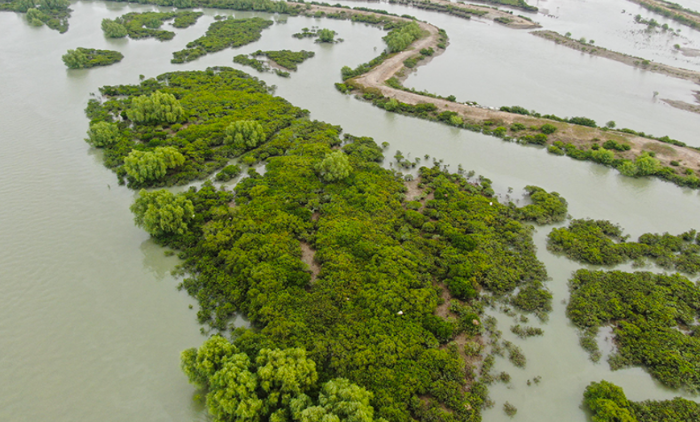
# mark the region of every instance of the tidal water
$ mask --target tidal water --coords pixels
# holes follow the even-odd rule
[[[0,13],[0,243],[0,421],[86,420],[119,421],[180,421],[207,420],[202,408],[191,399],[194,391],[179,370],[179,352],[205,341],[196,320],[196,302],[175,288],[180,281],[170,275],[178,258],[165,256],[134,223],[128,208],[135,197],[101,163],[100,155],[83,141],[88,122],[82,109],[101,85],[137,83],[141,74],[150,77],[169,71],[231,65],[251,73],[277,87],[277,94],[310,111],[311,117],[342,126],[346,132],[389,142],[388,158],[398,149],[414,157],[429,154],[455,170],[459,164],[492,179],[503,201],[511,187],[513,200],[519,200],[523,187],[532,184],[559,192],[568,200],[571,216],[609,219],[622,224],[633,237],[645,232],[681,232],[698,226],[699,193],[659,181],[628,179],[605,167],[549,155],[541,148],[525,147],[490,137],[389,113],[335,91],[341,66],[364,63],[381,52],[383,31],[363,25],[322,19],[279,17],[257,43],[216,53],[185,65],[170,65],[171,53],[203,34],[217,13],[241,17],[270,15],[208,10],[194,27],[177,31],[173,41],[104,39],[99,27],[101,19],[157,7],[97,2],[75,2],[67,34],[29,26],[21,14]],[[653,89],[683,97],[690,87],[684,82],[585,57],[549,44],[531,35],[490,24],[397,7],[391,10],[413,14],[446,29],[451,38],[449,50],[407,80],[415,87],[495,106],[517,104],[561,115],[583,115],[659,134],[668,134],[689,143],[700,127],[697,115],[672,109],[646,98]],[[586,421],[586,414],[579,408],[582,391],[589,382],[605,379],[623,386],[631,399],[666,398],[681,394],[662,388],[640,369],[610,372],[606,363],[592,364],[578,344],[576,332],[564,315],[568,277],[579,265],[546,252],[544,240],[551,227],[540,227],[535,235],[539,257],[547,266],[555,305],[543,337],[514,342],[522,347],[529,361],[524,371],[499,358],[496,369],[512,374],[511,386],[495,385],[491,391],[497,407],[484,413],[484,421],[508,420],[501,408],[506,400],[518,407],[517,421]],[[316,55],[288,79],[232,64],[232,56],[254,50],[285,49],[316,51]],[[67,70],[59,58],[69,49],[80,47],[120,50],[126,58],[116,65],[88,70]],[[346,42],[322,46],[290,35],[310,25],[331,28]],[[497,313],[506,339],[511,319]],[[525,380],[541,375],[540,385],[527,387]],[[390,5],[372,3],[370,7],[386,8]]]

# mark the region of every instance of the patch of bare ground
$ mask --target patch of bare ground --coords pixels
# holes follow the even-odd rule
[[[651,61],[638,57],[617,52],[595,45],[570,38],[553,31],[545,30],[529,32],[533,35],[549,40],[553,41],[557,44],[582,52],[620,62],[624,64],[648,71],[691,81],[696,83],[700,83],[700,72],[671,66]]]
[[[405,202],[410,202],[416,200],[423,191],[423,189],[418,187],[421,178],[417,178],[413,180],[405,183],[407,190],[405,197]]]
[[[663,99],[661,100],[672,106],[683,110],[692,112],[700,114],[700,91],[695,91],[694,93],[696,100],[697,104],[691,104],[686,102],[667,99]]]
[[[306,242],[302,242],[300,243],[302,254],[302,260],[309,268],[311,272],[311,283],[315,282],[317,277],[320,272],[320,266],[316,263],[314,259],[316,251]]]
[[[700,13],[687,10],[680,10],[676,7],[672,7],[678,5],[671,2],[655,0],[628,0],[634,3],[639,4],[648,9],[659,9],[669,14],[670,14],[669,18],[673,19],[672,15],[677,15],[682,17],[684,21],[677,20],[681,23],[693,27],[693,25],[689,25],[685,22],[693,22],[696,26],[700,24]]]
[[[679,161],[680,156],[685,163],[685,167],[700,171],[700,150],[668,144],[655,140],[627,133],[583,126],[541,118],[511,113],[434,98],[415,93],[393,88],[385,84],[387,80],[403,69],[403,62],[421,49],[431,47],[438,52],[438,28],[425,22],[419,22],[420,27],[428,32],[428,36],[415,41],[409,49],[393,55],[368,72],[352,80],[353,84],[363,90],[372,89],[387,98],[394,98],[398,101],[408,104],[433,103],[437,108],[437,112],[448,111],[456,112],[467,123],[482,125],[486,121],[494,122],[494,126],[509,126],[517,122],[529,127],[539,127],[545,124],[552,124],[559,130],[548,136],[548,144],[560,141],[573,144],[578,147],[588,148],[594,143],[598,143],[610,139],[629,144],[637,155],[644,151],[644,145],[657,144],[661,146],[669,146],[673,151],[665,149],[655,157],[664,165],[669,166],[671,161]],[[636,157],[629,152],[619,156],[632,159]],[[677,168],[678,175],[684,169]]]

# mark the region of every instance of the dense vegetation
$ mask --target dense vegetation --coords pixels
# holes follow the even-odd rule
[[[637,402],[629,401],[620,387],[606,381],[597,382],[593,382],[586,389],[584,393],[584,405],[593,412],[592,422],[694,422],[700,420],[700,405],[695,402],[678,397],[671,400],[658,401],[648,400]]]
[[[27,19],[31,26],[41,26],[45,24],[50,28],[63,33],[68,30],[68,19],[72,10],[68,8],[70,4],[68,0],[0,0],[0,11],[13,11],[27,14]]]
[[[530,5],[524,0],[476,0],[484,3],[495,4],[510,7],[516,8],[531,12],[537,12],[538,8]]]
[[[567,201],[556,192],[549,193],[537,186],[526,186],[525,189],[532,203],[519,209],[521,219],[528,221],[534,221],[538,224],[549,224],[564,221],[567,216],[568,206]]]
[[[265,84],[234,69],[216,68],[201,72],[173,72],[134,86],[102,87],[105,102],[91,101],[86,111],[91,119],[89,141],[105,149],[105,162],[133,187],[173,184],[208,175],[234,157],[245,166],[265,162],[264,177],[251,168],[232,192],[216,189],[209,182],[180,194],[142,191],[132,208],[136,220],[157,242],[180,250],[185,278],[182,286],[200,302],[199,320],[223,331],[233,313],[244,313],[252,323],[252,330],[234,330],[231,344],[220,338],[183,354],[183,368],[193,382],[208,389],[207,404],[216,420],[227,420],[235,409],[248,409],[251,418],[271,419],[308,410],[309,418],[343,412],[329,403],[331,390],[349,391],[341,398],[362,404],[373,417],[394,421],[477,420],[487,392],[452,340],[459,335],[472,337],[481,333],[481,292],[508,295],[520,287],[513,301],[526,311],[546,312],[552,297],[541,285],[547,274],[535,256],[530,227],[517,221],[518,210],[497,203],[487,178],[474,181],[435,168],[420,168],[422,198],[407,203],[402,175],[381,167],[382,151],[370,138],[340,137],[341,128],[305,119],[306,112],[268,94]],[[274,355],[275,364],[306,368],[297,389],[276,394],[275,370],[265,370]],[[445,319],[435,315],[443,285],[452,293],[455,318]],[[158,173],[128,170],[133,152],[150,155]],[[302,245],[313,251],[313,262],[302,260]],[[525,357],[513,346],[508,351],[522,365]],[[241,168],[229,165],[226,174],[237,175]],[[320,271],[310,272],[311,263]]]
[[[272,51],[263,51],[259,50],[252,54],[255,56],[264,56],[275,62],[276,64],[289,70],[297,70],[297,65],[302,63],[308,59],[314,57],[315,53],[314,52],[302,50],[298,52],[288,50]]]
[[[172,63],[183,63],[195,60],[204,55],[222,50],[226,48],[242,46],[258,40],[260,38],[262,30],[272,25],[272,21],[256,17],[248,19],[234,19],[229,17],[228,19],[212,23],[204,36],[197,39],[187,44],[187,48],[173,53]]]
[[[159,29],[165,21],[174,19],[173,26],[177,28],[186,28],[196,23],[197,19],[203,15],[203,12],[180,11],[178,12],[146,12],[140,13],[134,12],[128,13],[119,17],[114,20],[107,19],[103,19],[101,26],[103,31],[108,38],[122,38],[128,35],[131,39],[155,38],[161,41],[171,40],[175,35],[175,32]]]
[[[78,47],[74,50],[68,50],[68,52],[62,56],[62,59],[68,68],[73,69],[82,69],[100,66],[105,66],[113,64],[122,60],[124,56],[120,52],[109,50],[101,50]]]
[[[449,4],[439,3],[428,0],[389,0],[390,3],[395,3],[408,5],[425,10],[430,10],[442,13],[444,13],[460,17],[465,19],[469,19],[473,16],[485,16],[489,11],[474,8],[470,8],[464,4]]]
[[[567,309],[567,314],[574,324],[581,329],[595,331],[603,325],[612,325],[614,329],[614,340],[617,347],[616,353],[609,358],[611,369],[617,369],[632,366],[642,366],[663,384],[672,388],[684,388],[691,391],[700,390],[700,331],[696,322],[700,314],[700,289],[698,285],[679,275],[659,275],[647,272],[632,273],[578,270],[570,282],[571,297]]]
[[[573,220],[568,227],[553,229],[548,236],[548,248],[555,252],[563,252],[568,258],[589,264],[602,265],[615,265],[634,260],[637,265],[642,265],[645,258],[651,260],[663,268],[670,270],[674,270],[694,275],[700,272],[700,239],[694,229],[676,236],[667,233],[661,234],[653,234],[649,233],[641,235],[637,242],[627,242],[627,236],[623,236],[621,227],[604,220]]]

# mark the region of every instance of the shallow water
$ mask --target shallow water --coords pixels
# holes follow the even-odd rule
[[[458,164],[491,178],[504,199],[509,186],[517,198],[524,186],[532,183],[559,192],[568,199],[573,217],[605,218],[622,224],[633,237],[648,231],[678,233],[699,225],[696,212],[700,199],[697,191],[684,190],[662,181],[628,179],[605,167],[549,155],[540,148],[524,147],[493,138],[383,111],[334,90],[342,65],[354,66],[373,58],[383,46],[383,32],[361,24],[293,17],[264,31],[261,41],[235,50],[226,50],[185,65],[170,65],[171,53],[205,32],[216,13],[244,17],[252,14],[210,10],[194,27],[176,31],[176,38],[166,43],[150,40],[104,40],[98,22],[132,11],[156,9],[151,6],[83,2],[74,4],[70,30],[63,36],[46,28],[30,28],[19,14],[0,13],[0,93],[1,126],[0,147],[0,265],[4,270],[0,280],[0,420],[23,421],[51,420],[178,421],[204,419],[203,412],[191,400],[193,390],[179,370],[179,351],[202,343],[191,299],[175,289],[178,281],[168,274],[178,259],[166,257],[133,222],[128,208],[135,194],[116,183],[115,176],[101,165],[100,156],[83,142],[88,123],[82,111],[91,93],[104,84],[137,83],[139,73],[151,77],[167,71],[232,64],[232,56],[261,49],[307,49],[317,54],[288,79],[236,66],[278,86],[277,94],[310,111],[313,118],[341,125],[348,132],[390,142],[388,158],[398,149],[414,157],[426,154],[442,159],[455,171]],[[508,362],[498,362],[497,370],[507,369],[513,377],[513,390],[497,385],[491,391],[498,406],[485,414],[485,421],[506,420],[500,406],[507,400],[519,407],[518,420],[567,421],[586,420],[578,406],[586,383],[604,378],[622,385],[631,399],[670,397],[675,394],[659,387],[641,369],[609,373],[606,364],[590,364],[563,312],[567,277],[579,266],[545,251],[543,240],[549,228],[540,228],[536,236],[540,255],[550,274],[556,307],[542,337],[520,342],[529,360],[526,371],[508,369]],[[79,46],[120,50],[126,57],[121,63],[104,68],[68,72],[59,58],[67,49]],[[330,46],[290,37],[302,27],[315,25],[334,29],[346,42]],[[448,16],[454,25],[478,26],[482,38],[512,35],[500,27],[468,23]],[[696,120],[678,117],[673,124],[692,132]],[[471,41],[448,29],[453,41],[448,51]],[[526,387],[523,380],[541,374],[541,385]],[[435,60],[418,75],[432,67],[444,70],[446,63]],[[504,336],[510,336],[508,318],[501,317]],[[518,104],[507,97],[496,104]],[[503,62],[516,51],[504,51]],[[511,44],[513,49],[535,44]]]

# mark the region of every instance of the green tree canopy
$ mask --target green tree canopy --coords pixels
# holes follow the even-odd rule
[[[315,363],[311,360],[306,358],[306,351],[299,348],[280,350],[262,349],[256,360],[258,368],[257,372],[262,390],[267,394],[266,409],[271,413],[275,410],[289,405],[291,399],[307,391],[316,384],[318,377]]]
[[[88,138],[85,140],[92,146],[98,148],[113,145],[119,138],[119,130],[116,124],[101,121],[96,123],[91,124],[88,132]]]
[[[62,56],[62,59],[66,66],[71,69],[78,69],[86,67],[88,60],[88,56],[79,50],[68,50],[67,53]]]
[[[139,183],[161,179],[166,175],[168,169],[174,168],[182,165],[185,161],[184,156],[173,147],[158,147],[153,151],[148,151],[132,150],[130,154],[124,159],[124,169],[129,176]]]
[[[343,179],[347,177],[352,169],[347,155],[342,151],[336,151],[328,154],[326,156],[317,166],[317,171],[324,181],[331,182]]]
[[[149,124],[168,123],[175,123],[182,120],[185,116],[184,110],[174,95],[159,91],[155,91],[149,96],[144,95],[137,97],[132,100],[131,108],[127,109],[127,117],[135,123]]]
[[[101,27],[106,37],[111,38],[123,38],[127,36],[128,32],[125,26],[119,23],[109,19],[102,19]]]
[[[594,414],[592,418],[592,422],[638,422],[630,408],[630,404],[621,388],[604,380],[599,383],[591,383],[586,389],[584,395],[584,404],[591,409]]]
[[[135,223],[154,236],[173,233],[182,234],[188,229],[187,223],[194,215],[194,207],[192,203],[182,195],[175,195],[166,190],[161,190],[150,192],[145,190],[141,190],[138,198],[130,208],[135,216]]]
[[[318,36],[318,41],[324,43],[333,43],[334,41],[334,37],[336,33],[335,31],[328,29],[325,28],[318,30],[317,34]]]
[[[266,138],[262,125],[256,121],[244,120],[240,120],[232,123],[225,129],[225,143],[233,143],[235,146],[247,149],[254,148],[264,142]]]

